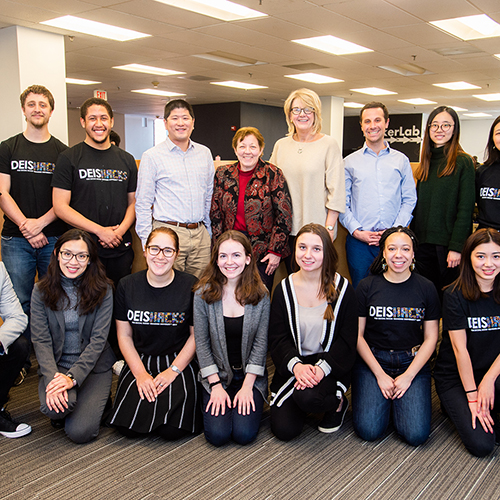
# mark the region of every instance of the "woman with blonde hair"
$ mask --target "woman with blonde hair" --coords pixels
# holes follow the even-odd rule
[[[343,163],[339,147],[335,139],[322,133],[321,102],[318,95],[314,91],[304,88],[293,91],[284,103],[284,111],[289,131],[287,137],[280,139],[275,143],[270,162],[280,168],[286,177],[292,200],[293,217],[291,235],[295,236],[303,225],[312,222],[326,226],[332,240],[336,237],[335,226],[339,213],[345,211],[345,183]],[[294,247],[294,238],[290,238],[290,248]],[[291,272],[291,260],[287,260],[287,267]]]

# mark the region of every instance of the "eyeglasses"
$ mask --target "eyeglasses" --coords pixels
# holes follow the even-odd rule
[[[71,252],[67,251],[60,251],[59,254],[60,255],[62,260],[66,261],[70,261],[74,258],[76,258],[77,262],[80,263],[85,263],[89,258],[89,254],[83,253],[75,254]]]
[[[314,113],[315,109],[311,107],[302,108],[296,107],[295,107],[291,109],[291,113],[294,115],[300,115],[301,112],[304,112],[304,114],[309,115],[313,113]]]
[[[446,132],[450,130],[450,129],[454,127],[454,124],[448,123],[446,122],[441,124],[437,123],[431,123],[429,127],[430,130],[436,132],[434,131],[438,131],[440,129],[444,132]]]
[[[172,248],[169,247],[161,248],[158,246],[152,245],[147,247],[147,250],[151,256],[157,256],[162,252],[164,256],[168,258],[173,256],[176,252],[176,250]]]

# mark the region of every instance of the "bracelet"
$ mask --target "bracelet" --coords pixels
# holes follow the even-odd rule
[[[465,391],[466,394],[476,392],[477,390],[477,388],[473,390]]]
[[[221,380],[219,379],[218,381],[210,383],[209,386],[210,390],[211,389],[215,386],[219,384],[221,384]]]
[[[468,401],[468,404],[475,403],[479,402],[477,401],[479,400],[475,400],[473,401]]]

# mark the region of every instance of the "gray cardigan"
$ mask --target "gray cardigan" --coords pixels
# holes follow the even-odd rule
[[[208,305],[201,297],[201,289],[195,293],[194,302],[194,329],[196,344],[196,350],[200,371],[198,378],[207,392],[211,393],[207,377],[217,373],[225,388],[232,382],[233,374],[228,357],[224,323],[222,300]],[[244,374],[249,373],[257,375],[254,386],[267,401],[268,381],[266,366],[269,315],[270,311],[270,301],[267,295],[255,306],[245,304],[242,337],[242,358]]]
[[[116,357],[107,341],[113,309],[113,292],[109,285],[107,293],[101,305],[88,315],[79,316],[79,328],[81,339],[81,353],[79,359],[69,370],[80,387],[90,372],[101,373],[111,369]],[[61,357],[64,344],[65,325],[64,314],[63,310],[53,311],[44,304],[37,283],[32,293],[31,306],[31,335],[36,355],[39,365],[39,374],[44,377],[45,387],[53,378],[55,373],[59,371],[57,364]]]

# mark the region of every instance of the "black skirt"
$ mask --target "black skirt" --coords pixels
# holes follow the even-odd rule
[[[167,425],[194,433],[199,431],[201,427],[200,396],[197,380],[198,366],[194,359],[157,398],[154,402],[150,402],[145,399],[141,400],[136,384],[136,380],[127,364],[123,368],[119,380],[111,417],[109,421],[111,425],[121,426],[139,433],[150,433],[160,426]],[[141,354],[141,359],[146,370],[153,378],[169,367],[178,354],[174,353],[169,355],[155,356]]]

